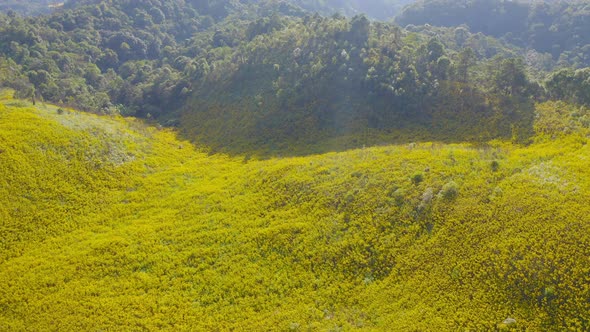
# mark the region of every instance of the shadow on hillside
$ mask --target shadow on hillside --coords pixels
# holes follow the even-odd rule
[[[302,99],[284,103],[266,94],[260,94],[253,98],[243,97],[243,91],[231,85],[217,96],[206,96],[192,99],[181,113],[177,122],[182,137],[202,147],[208,147],[211,154],[224,153],[237,157],[264,159],[279,157],[290,157],[329,153],[374,146],[428,142],[455,143],[484,143],[494,139],[506,139],[525,144],[534,133],[535,103],[529,98],[518,96],[504,96],[488,101],[482,98],[470,101],[461,96],[442,104],[421,109],[394,107],[382,100],[378,103],[365,96],[355,96],[343,97],[337,93],[322,94],[308,100]],[[249,90],[247,96],[253,95]]]
[[[221,153],[237,158],[242,158],[246,161],[252,158],[261,160],[277,158],[299,157],[336,152],[342,152],[350,150],[380,146],[393,145],[410,145],[429,142],[434,142],[446,144],[461,143],[468,143],[485,145],[492,137],[482,136],[478,137],[461,135],[445,134],[431,132],[426,128],[408,128],[383,131],[375,131],[363,133],[325,135],[307,139],[275,141],[261,141],[231,140],[222,144],[213,137],[204,137],[194,138],[181,133],[180,137],[208,150],[210,155]],[[527,143],[526,138],[519,143]],[[500,137],[504,139],[512,139],[509,137]]]
[[[284,106],[271,97],[249,98],[240,99],[234,96],[235,100],[225,98],[225,102],[208,102],[209,98],[197,98],[189,103],[190,107],[181,112],[178,122],[181,136],[199,146],[208,148],[211,154],[224,153],[236,157],[263,159],[278,157],[293,157],[336,152],[366,147],[425,142],[458,143],[484,143],[494,139],[507,139],[525,145],[534,133],[535,105],[530,98],[516,96],[499,98],[486,103],[477,99],[477,103],[462,105],[459,100],[418,111],[390,108],[383,104],[372,107],[369,100],[357,98],[352,102],[319,97],[309,101],[294,102]],[[223,100],[220,96],[214,100]]]

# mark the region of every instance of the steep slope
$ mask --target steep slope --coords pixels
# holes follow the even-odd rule
[[[510,315],[520,328],[533,330],[588,329],[590,233],[589,214],[590,176],[587,164],[590,153],[587,142],[589,111],[562,104],[540,104],[535,143],[526,147],[498,141],[485,145],[423,143],[369,148],[295,158],[258,160],[201,152],[167,131],[148,127],[134,120],[93,116],[50,106],[5,99],[0,107],[0,207],[2,242],[0,253],[0,328],[8,330],[107,330],[130,329],[159,330],[340,330],[491,330]]]
[[[279,29],[259,34],[261,22],[252,23],[247,30],[253,32],[250,41],[232,49],[225,47],[213,48],[197,60],[205,75],[202,80],[193,84],[191,96],[182,108],[178,125],[187,137],[224,151],[243,153],[292,153],[292,149],[308,150],[308,145],[343,136],[366,137],[347,146],[371,145],[380,140],[390,142],[402,136],[404,140],[484,141],[493,138],[508,138],[517,130],[523,142],[530,135],[534,112],[531,96],[534,86],[525,75],[523,62],[509,56],[489,59],[499,52],[495,45],[466,32],[463,44],[449,39],[446,48],[433,30],[420,33],[405,31],[394,25],[370,22],[365,16],[331,19],[315,16],[288,22]],[[476,54],[473,50],[483,49],[482,54]],[[510,51],[504,51],[503,55],[510,55]]]
[[[106,220],[97,220],[97,206],[115,204],[132,182],[130,176],[135,167],[133,161],[141,156],[141,149],[128,150],[129,146],[146,144],[146,140],[131,135],[131,131],[115,121],[88,116],[78,120],[78,114],[52,106],[44,106],[40,109],[36,109],[21,101],[4,100],[7,106],[2,105],[0,133],[0,168],[2,173],[0,202],[2,221],[2,261],[21,254],[27,247],[49,238]]]
[[[276,15],[286,18],[303,14],[302,9],[284,2],[266,1],[248,3],[232,0],[207,1],[161,0],[140,1],[128,0],[107,1],[101,0],[79,0],[67,2],[63,9],[52,14],[35,17],[26,17],[0,14],[0,72],[8,72],[13,79],[6,79],[5,75],[0,75],[0,87],[9,87],[15,89],[23,99],[33,97],[66,104],[88,111],[103,113],[137,114],[141,116],[154,115],[163,110],[174,109],[181,105],[193,81],[199,79],[197,68],[192,59],[202,53],[202,46],[216,47],[237,45],[240,41],[235,38],[215,36],[215,32],[240,31],[248,24],[241,21]],[[191,41],[192,37],[198,32],[200,39]]]
[[[133,115],[141,117],[161,119],[163,123],[175,123],[178,109],[199,105],[187,101],[190,97],[206,99],[210,90],[229,89],[228,93],[218,97],[222,101],[240,93],[240,88],[254,81],[262,85],[246,94],[248,98],[262,98],[273,105],[274,113],[280,108],[290,115],[301,118],[311,112],[323,125],[332,117],[365,129],[378,123],[387,130],[403,123],[429,122],[439,103],[450,103],[454,109],[467,109],[488,119],[500,96],[485,87],[485,80],[468,80],[465,73],[496,55],[510,58],[521,55],[497,41],[463,31],[448,37],[449,32],[441,33],[445,51],[434,41],[430,50],[427,43],[441,31],[405,31],[393,25],[370,21],[363,16],[347,19],[342,17],[326,18],[310,14],[286,1],[192,1],[184,0],[164,1],[154,0],[139,2],[131,0],[104,1],[98,0],[69,1],[67,8],[52,15],[32,18],[0,15],[0,85],[17,90],[19,97],[50,101],[97,113]],[[475,57],[463,63],[455,56],[464,48],[475,48]],[[333,115],[349,103],[355,105],[355,110]],[[333,95],[340,91],[351,91],[350,100]],[[333,94],[327,98],[318,98],[310,92]],[[505,125],[488,131],[507,132]],[[492,107],[486,107],[485,98],[492,100]],[[272,120],[286,118],[283,114],[275,115]],[[480,116],[462,117],[468,119],[482,120]],[[414,117],[408,120],[403,111]],[[241,116],[250,117],[246,109]],[[468,91],[469,99],[460,94]],[[461,70],[460,77],[452,74]],[[472,86],[478,90],[471,94]]]
[[[365,16],[328,18],[310,14],[287,1],[189,1],[79,0],[67,2],[67,8],[52,15],[35,18],[0,15],[0,86],[14,88],[22,99],[50,101],[95,113],[131,115],[157,120],[164,125],[179,127],[186,138],[206,145],[214,150],[240,154],[297,155],[396,142],[438,140],[447,142],[484,141],[494,138],[512,138],[523,143],[529,139],[534,115],[533,100],[544,98],[545,90],[530,77],[541,80],[553,62],[538,54],[537,66],[520,60],[524,51],[480,34],[471,34],[465,28],[447,29],[427,27],[402,29],[392,24],[369,21]],[[583,90],[564,97],[573,102],[586,98]],[[577,75],[573,81],[584,81],[585,75]],[[550,96],[563,96],[557,91],[549,91]]]

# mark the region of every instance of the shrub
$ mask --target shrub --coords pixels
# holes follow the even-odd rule
[[[493,160],[495,161],[492,161],[490,165],[492,172],[495,172],[499,170],[499,166],[500,166],[498,162],[499,161]]]
[[[453,181],[449,181],[451,182],[446,183],[442,188],[439,195],[444,199],[447,200],[451,200],[455,199],[458,195],[458,185]]]
[[[414,174],[413,174],[411,178],[412,183],[415,185],[419,184],[420,183],[424,180],[424,177],[422,173],[418,172]]]
[[[392,197],[394,200],[396,205],[399,206],[403,205],[403,204],[405,200],[405,192],[403,189],[399,188],[392,193]]]

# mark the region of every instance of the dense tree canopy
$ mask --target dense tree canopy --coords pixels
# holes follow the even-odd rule
[[[73,8],[52,15],[33,19],[16,16],[3,16],[1,25],[0,50],[4,56],[18,63],[23,74],[35,88],[39,97],[54,101],[58,101],[93,111],[113,111],[118,107],[131,114],[138,110],[146,114],[151,110],[173,105],[190,82],[175,62],[184,50],[185,40],[197,31],[209,28],[216,21],[209,15],[208,8],[203,9],[204,15],[199,15],[195,8],[189,6],[183,1],[146,1],[139,3],[135,1],[120,1],[113,3],[94,1],[81,2],[67,4]],[[158,98],[148,97],[157,94]],[[20,86],[12,86],[20,90]]]
[[[517,37],[497,39],[481,33],[499,34],[519,27],[503,25],[478,29],[476,25],[445,28],[426,25],[409,25],[404,29],[390,23],[372,22],[362,14],[349,18],[337,15],[329,18],[307,12],[290,2],[281,0],[247,1],[214,0],[133,1],[78,0],[67,2],[63,9],[50,15],[31,18],[13,14],[0,16],[0,84],[14,88],[20,97],[52,101],[90,111],[154,118],[166,124],[181,125],[187,133],[215,140],[215,145],[254,144],[264,142],[273,145],[303,138],[313,139],[323,135],[339,135],[367,130],[383,131],[420,128],[441,139],[482,139],[511,135],[514,127],[531,128],[533,98],[566,98],[578,103],[587,103],[583,83],[575,98],[557,93],[554,81],[558,74],[543,88],[544,73],[554,68],[558,61],[542,51],[525,50],[508,43]],[[418,6],[407,8],[400,21],[407,20]],[[554,5],[546,7],[567,21],[567,10],[557,13]],[[520,3],[502,3],[507,7],[530,8]],[[470,6],[480,10],[483,5],[475,0]],[[424,8],[433,8],[440,2],[428,2]],[[562,57],[560,64],[568,63],[569,57]]]
[[[396,20],[401,26],[427,24],[451,27],[466,25],[472,32],[479,32],[505,40],[521,47],[534,49],[541,53],[550,53],[554,59],[564,65],[569,64],[581,67],[590,66],[590,36],[587,32],[590,28],[590,9],[587,1],[580,0],[572,1],[515,1],[497,0],[493,1],[485,0],[459,1],[453,0],[420,0],[405,9]]]
[[[412,2],[412,0],[292,0],[293,3],[313,12],[319,12],[325,14],[330,14],[339,13],[348,16],[352,16],[364,13],[365,14],[372,18],[384,20],[392,19],[404,6]]]
[[[30,0],[26,1],[14,0],[3,0],[0,4],[0,12],[6,12],[12,15],[15,13],[19,13],[27,15],[34,15],[45,14],[58,9],[63,6],[63,2],[59,1],[47,0]]]
[[[370,23],[365,16],[325,18],[318,16],[308,16],[299,21],[295,20],[273,33],[258,35],[220,58],[218,49],[211,50],[203,61],[213,65],[210,74],[199,84],[193,86],[194,94],[183,110],[182,125],[191,136],[196,135],[212,145],[229,146],[237,143],[258,146],[294,140],[318,140],[317,135],[344,135],[370,130],[381,131],[420,128],[440,139],[483,139],[510,135],[512,126],[530,127],[532,120],[532,89],[522,61],[486,57],[486,52],[476,55],[472,48],[459,46],[452,39],[433,37],[426,34],[405,31],[396,26],[382,23]],[[468,32],[466,37],[475,48],[483,41]],[[488,55],[511,55],[510,51],[502,50]],[[493,80],[481,80],[480,76],[497,78]]]

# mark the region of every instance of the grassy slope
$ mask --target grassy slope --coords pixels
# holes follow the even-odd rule
[[[536,330],[552,327],[588,328],[590,265],[590,189],[589,148],[584,134],[562,133],[573,128],[554,116],[559,105],[542,105],[538,129],[549,132],[527,148],[498,141],[483,147],[426,143],[369,148],[295,158],[255,160],[202,153],[167,131],[150,128],[132,120],[98,117],[69,110],[59,115],[55,106],[33,106],[4,97],[0,114],[0,330],[326,330],[351,329],[401,331],[426,330],[491,329],[508,316],[516,318],[520,326]]]

